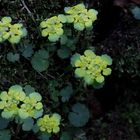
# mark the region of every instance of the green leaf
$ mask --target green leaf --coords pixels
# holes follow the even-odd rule
[[[80,60],[80,57],[81,55],[77,53],[75,54],[71,57],[71,64],[74,68],[75,65],[75,63],[79,58]]]
[[[25,46],[24,50],[22,51],[22,55],[26,58],[27,58],[31,57],[34,51],[33,52],[33,48],[32,44],[27,44],[29,45]]]
[[[106,75],[110,75],[112,70],[109,68],[107,68],[103,70],[103,75],[108,76]]]
[[[25,119],[29,117],[28,111],[27,113],[25,110],[21,109],[18,110],[19,116],[21,119]]]
[[[43,109],[42,109],[38,111],[36,109],[34,117],[36,119],[42,116],[43,112]]]
[[[93,84],[93,80],[91,76],[89,75],[85,75],[84,79],[86,84],[91,85]]]
[[[63,132],[60,138],[60,140],[72,140],[72,136],[69,136],[71,135],[67,132]]]
[[[47,70],[47,69],[49,65],[48,56],[49,58],[49,53],[45,50],[41,49],[43,50],[40,50],[34,54],[34,56],[32,58],[31,63],[34,69],[37,71],[41,72]]]
[[[35,133],[37,133],[39,130],[39,126],[36,124],[32,127],[32,131]]]
[[[12,118],[14,113],[14,111],[3,111],[1,114],[2,117],[8,119]]]
[[[65,87],[60,91],[60,95],[62,96],[61,100],[63,101],[61,102],[65,102],[68,101],[71,96],[73,93],[73,89],[71,84]]]
[[[96,78],[96,81],[99,83],[103,83],[105,79],[104,76],[100,75]]]
[[[8,124],[9,124],[10,120],[2,118],[1,116],[0,119],[0,129],[4,129],[7,128]]]
[[[103,87],[105,83],[103,82],[104,83],[99,83],[95,80],[93,83],[93,87],[96,89],[99,89]]]
[[[66,44],[68,39],[66,35],[62,35],[60,39],[60,41],[61,45],[65,45]]]
[[[60,58],[64,59],[69,57],[71,53],[70,49],[66,48],[62,48],[64,49],[58,49],[57,53]]]
[[[74,28],[78,30],[79,31],[83,31],[84,29],[85,28],[83,23],[78,23],[78,22],[74,24]]]
[[[76,68],[75,72],[75,76],[80,78],[85,76],[86,72],[84,69],[80,68]]]
[[[71,124],[76,127],[80,127],[83,126],[88,122],[89,118],[89,111],[87,107],[83,104],[79,103],[76,103],[76,104],[72,106],[72,112],[70,112],[68,117]]]
[[[55,34],[50,34],[52,35],[49,35],[48,39],[50,40],[48,41],[54,42],[58,41],[60,36],[59,36]]]
[[[20,55],[17,53],[13,54],[15,53],[9,52],[7,55],[7,60],[14,63],[14,62],[19,61]]]
[[[31,92],[33,93],[29,94],[29,97],[36,100],[37,101],[41,101],[42,100],[42,96],[37,92]]]
[[[51,135],[47,133],[45,133],[41,134],[38,138],[41,140],[50,140],[48,139],[52,136]]]
[[[32,86],[28,85],[27,84],[24,88],[26,95],[28,95],[33,92],[35,92],[35,90]]]
[[[103,60],[104,60],[109,64],[107,65],[112,65],[112,58],[109,56],[105,54],[101,56]]]
[[[26,118],[28,119],[23,120],[22,129],[25,131],[29,131],[33,128],[34,122],[35,121],[31,118]]]
[[[130,9],[135,19],[140,20],[140,7],[136,6]]]
[[[66,23],[67,19],[65,15],[61,14],[58,15],[59,20],[63,23]]]
[[[51,98],[54,102],[58,102],[59,100],[58,96],[59,98],[59,91],[55,89],[50,93]]]
[[[0,140],[11,140],[11,134],[10,130],[6,129],[4,130],[0,130]]]

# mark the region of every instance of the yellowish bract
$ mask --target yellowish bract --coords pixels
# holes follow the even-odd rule
[[[111,74],[111,69],[106,67],[112,64],[112,59],[108,55],[104,55],[100,56],[96,55],[93,51],[89,50],[86,50],[84,53],[84,55],[80,55],[80,53],[74,62],[74,67],[76,67],[75,74],[77,77],[84,78],[85,82],[88,84],[94,84],[94,82],[101,83],[103,83],[105,78],[103,77]]]
[[[50,133],[58,133],[60,130],[59,126],[60,124],[61,116],[58,114],[54,113],[52,116],[48,115],[44,115],[44,117],[43,117],[39,119],[38,118],[37,125],[39,126],[40,130],[40,131]]]
[[[27,31],[23,26],[23,24],[19,23],[13,24],[11,23],[12,21],[11,17],[3,17],[0,22],[0,42],[5,42],[3,41],[8,40],[9,42],[13,44],[18,43],[19,43],[20,39],[26,36],[27,35]]]
[[[67,14],[67,22],[70,23],[74,23],[74,28],[80,31],[84,30],[86,28],[92,27],[92,23],[97,19],[97,16],[98,12],[96,10],[92,9],[86,9],[84,4],[78,4],[78,5],[71,7],[67,7],[64,9],[66,14]]]
[[[64,15],[62,14],[61,14],[57,16],[54,16],[46,20],[41,22],[40,25],[40,26],[42,30],[41,32],[43,37],[47,37],[48,35],[48,39],[52,42],[55,42],[59,40],[57,39],[59,39],[62,34],[63,36],[63,24],[61,24],[66,22],[66,19]]]

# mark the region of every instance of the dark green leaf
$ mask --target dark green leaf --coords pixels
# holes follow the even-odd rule
[[[17,53],[13,54],[15,53],[9,52],[7,55],[7,60],[14,63],[14,62],[19,61],[20,55]]]
[[[61,100],[63,101],[61,102],[65,102],[68,101],[71,96],[73,93],[73,89],[71,84],[65,87],[60,91],[60,95],[62,96]]]
[[[76,103],[76,104],[72,106],[72,112],[70,112],[68,117],[70,121],[71,124],[76,127],[80,127],[83,126],[88,122],[89,118],[89,111],[87,107],[83,104],[79,103]]]
[[[4,130],[0,130],[0,140],[11,140],[11,135],[10,130],[6,129]]]

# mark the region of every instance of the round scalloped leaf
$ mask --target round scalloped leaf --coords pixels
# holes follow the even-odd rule
[[[75,73],[76,77],[79,77],[80,78],[85,76],[86,72],[84,69],[80,68],[76,68]]]
[[[74,17],[70,15],[66,16],[67,19],[67,23],[71,23],[74,22]]]
[[[67,21],[67,19],[65,15],[64,14],[60,14],[59,13],[58,18],[62,23],[66,23]]]
[[[24,88],[26,95],[28,95],[33,92],[35,92],[35,90],[32,86],[28,85],[27,84]]]
[[[21,36],[18,36],[14,35],[12,36],[8,39],[10,43],[14,44],[19,43],[19,42],[21,38]]]
[[[92,27],[92,22],[93,21],[89,20],[85,22],[85,25],[87,28]]]
[[[47,26],[46,21],[42,21],[40,24],[41,29],[42,28],[46,28]]]
[[[35,107],[38,111],[39,110],[43,108],[43,106],[41,102],[38,102]]]
[[[84,76],[85,83],[89,85],[92,85],[93,84],[93,80],[91,76],[89,75],[85,75],[87,76]]]
[[[130,10],[133,15],[135,19],[140,20],[140,7],[136,6],[130,9]]]
[[[74,28],[79,31],[83,31],[85,27],[83,23],[77,23],[79,22],[75,23],[74,24]]]
[[[27,58],[31,57],[34,52],[33,49],[34,46],[32,44],[29,44],[25,45],[22,51],[22,56],[25,56],[23,57]]]
[[[39,110],[40,111],[36,110],[35,111],[35,115],[32,117],[36,119],[37,118],[41,117],[43,113],[43,109]]]
[[[15,53],[9,52],[7,55],[7,59],[9,62],[13,62],[14,63],[17,61],[19,61],[20,55],[17,53],[13,54]]]
[[[79,58],[80,60],[80,57],[81,55],[77,53],[75,54],[71,57],[71,64],[74,68],[75,65],[75,63]]]
[[[8,99],[10,97],[8,96],[6,91],[4,91],[0,93],[0,99],[4,101]]]
[[[34,122],[35,121],[31,118],[26,118],[28,119],[23,120],[22,129],[25,131],[29,131],[33,128]]]
[[[11,134],[10,130],[6,129],[4,130],[0,130],[0,140],[11,140]]]
[[[12,118],[15,112],[13,111],[2,111],[1,116],[4,118],[8,119]]]
[[[54,42],[58,41],[60,36],[55,34],[50,34],[48,37],[49,41]]]
[[[69,38],[65,35],[63,35],[60,37],[60,41],[61,45],[65,45],[67,43],[68,39]]]
[[[112,70],[109,68],[107,68],[103,70],[103,75],[107,76],[111,74]]]
[[[29,116],[28,112],[24,111],[26,110],[20,109],[18,111],[19,116],[21,119],[25,119],[29,117]]]
[[[89,57],[94,58],[96,57],[95,53],[91,50],[87,50],[84,52],[85,56]]]
[[[112,58],[109,56],[105,54],[101,56],[103,60],[107,62],[108,65],[112,65]]]
[[[62,48],[64,49],[59,49],[57,50],[57,54],[60,58],[65,59],[69,57],[71,53],[70,49],[66,48]]]
[[[34,69],[37,71],[41,72],[47,70],[47,69],[49,66],[49,60],[48,62],[49,53],[45,50],[41,49],[43,50],[40,50],[34,54],[34,56],[32,58],[31,63]]]
[[[63,132],[60,138],[60,140],[72,140],[72,136],[67,132]]]
[[[29,93],[29,97],[35,99],[37,101],[41,101],[42,99],[41,95],[39,93],[35,92],[34,92],[30,94]]]
[[[35,133],[39,132],[39,127],[36,123],[34,126],[33,124],[32,131]]]
[[[2,118],[1,116],[0,119],[0,129],[4,129],[7,128],[8,124],[9,124],[10,120]]]
[[[50,140],[51,134],[46,133],[42,133],[38,138],[40,139],[38,140]]]
[[[9,93],[11,91],[18,92],[22,92],[23,91],[21,86],[19,85],[13,85],[15,86],[11,86],[9,89]]]
[[[103,83],[105,79],[104,76],[100,75],[97,77],[96,76],[96,81],[99,83]]]
[[[62,96],[61,100],[63,101],[61,102],[65,102],[68,101],[71,96],[73,93],[73,89],[71,84],[65,87],[60,91],[60,95]]]
[[[89,119],[89,114],[90,116],[88,108],[83,104],[79,103],[76,103],[76,104],[72,106],[72,112],[69,113],[68,117],[71,124],[76,127],[81,127],[85,125],[88,121]]]
[[[11,23],[12,19],[11,17],[4,17],[0,20],[4,23]]]

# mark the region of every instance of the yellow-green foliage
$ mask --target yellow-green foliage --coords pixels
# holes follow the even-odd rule
[[[7,40],[11,43],[13,44],[15,43],[19,43],[20,39],[27,35],[27,31],[23,26],[23,24],[19,23],[13,24],[11,23],[12,21],[11,17],[3,17],[0,22],[0,42],[5,42],[3,41]]]
[[[2,110],[2,112],[1,114],[3,118],[7,118],[20,117],[21,119],[25,119],[29,117],[32,117],[37,118],[41,116],[43,111],[42,107],[43,107],[42,103],[40,102],[42,98],[40,94],[35,92],[32,93],[27,96],[23,90],[21,86],[17,85],[10,87],[8,92],[4,91],[0,93],[0,110]]]
[[[26,96],[23,102],[23,103],[20,108],[18,112],[19,112],[19,116],[24,119],[25,118],[30,117],[37,118],[41,116],[43,112],[43,108],[42,110],[43,106],[41,102],[40,102],[42,99],[41,95],[39,93],[35,92],[32,93],[28,95],[30,96]]]
[[[84,53],[84,55],[77,54],[73,56],[71,60],[73,61],[72,63],[75,68],[76,66],[75,74],[77,77],[84,78],[84,79],[86,83],[91,85],[95,83],[96,82],[100,84],[104,82],[104,76],[110,75],[111,73],[111,69],[109,68],[107,68],[107,66],[112,64],[112,60],[110,56],[106,55],[99,56],[94,53],[94,52],[90,50],[86,50]]]
[[[97,19],[97,16],[98,12],[96,10],[92,9],[86,9],[84,4],[78,4],[78,5],[71,7],[66,7],[65,9],[65,13],[69,15],[65,16],[67,17],[67,22],[70,23],[74,23],[74,28],[81,31],[85,29],[85,28],[92,27],[92,23]]]
[[[55,113],[51,116],[47,115],[43,115],[45,116],[43,117],[39,119],[38,118],[37,125],[39,126],[40,130],[40,131],[50,133],[58,133],[60,130],[59,126],[60,124],[61,116],[58,114]]]
[[[57,16],[54,16],[46,20],[41,22],[40,26],[42,29],[42,31],[41,32],[43,37],[49,36],[48,37],[48,39],[52,42],[54,42],[58,40],[63,33],[63,24],[61,24],[66,22],[66,19],[64,15],[61,14]]]

